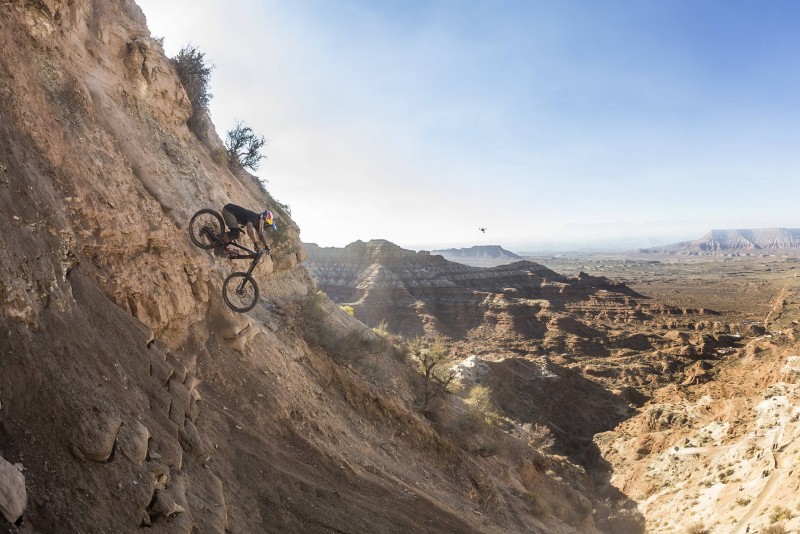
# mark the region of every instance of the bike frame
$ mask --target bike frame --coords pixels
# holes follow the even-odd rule
[[[248,248],[232,241],[226,245],[229,246],[233,246],[237,248],[247,252],[249,254],[238,254],[228,257],[232,260],[237,259],[251,259],[252,261],[250,266],[246,274],[251,275],[263,254],[263,250],[255,251]]]
[[[247,252],[247,254],[238,254],[228,257],[232,260],[239,259],[251,259],[252,261],[249,268],[246,273],[249,276],[251,276],[260,259],[263,254],[262,250],[255,251],[248,248],[233,241],[226,243],[217,235],[209,231],[206,233],[217,243],[224,246],[232,246]],[[240,284],[238,290],[242,289],[247,280],[246,276]]]

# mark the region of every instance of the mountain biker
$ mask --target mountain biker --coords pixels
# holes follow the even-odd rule
[[[222,238],[225,243],[229,243],[238,239],[242,232],[239,226],[244,226],[247,233],[254,245],[256,251],[261,250],[256,239],[256,234],[263,245],[265,253],[269,254],[270,250],[268,245],[264,236],[264,231],[265,227],[277,228],[271,211],[267,210],[260,213],[260,214],[237,205],[228,203],[223,208],[222,215],[226,225],[231,229],[227,232],[223,233]]]

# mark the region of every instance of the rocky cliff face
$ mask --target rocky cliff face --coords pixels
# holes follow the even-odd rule
[[[410,372],[372,332],[313,291],[295,225],[247,174],[220,167],[210,155],[220,142],[209,134],[202,143],[186,126],[191,108],[171,64],[147,30],[141,10],[131,0],[16,0],[0,5],[0,305],[0,488],[0,530],[19,532],[132,532],[146,526],[157,532],[426,532],[594,531],[590,503],[567,482],[543,473],[564,470],[572,481],[586,478],[572,467],[523,447],[512,459],[485,458],[464,452],[417,413]],[[190,245],[186,224],[195,210],[231,202],[276,211],[282,231],[256,275],[264,298],[249,315],[232,314],[221,302],[221,280],[236,267]],[[370,373],[336,359],[337,350],[354,335],[369,351]],[[378,269],[367,278],[385,281],[383,300],[403,294],[390,271]],[[498,286],[520,275],[497,273]]]
[[[525,340],[530,352],[561,352],[591,348],[594,354],[609,354],[612,348],[635,348],[636,344],[651,347],[654,341],[645,338],[627,339],[615,332],[614,325],[623,326],[630,323],[653,328],[681,328],[694,321],[715,317],[713,310],[683,309],[652,303],[623,284],[581,273],[571,279],[534,262],[525,261],[489,268],[472,267],[446,260],[442,256],[406,250],[385,241],[355,242],[342,249],[307,246],[308,256],[304,263],[315,282],[336,302],[352,306],[356,317],[374,327],[385,321],[389,330],[410,337],[419,335],[444,336],[457,340],[476,338],[506,346]]]

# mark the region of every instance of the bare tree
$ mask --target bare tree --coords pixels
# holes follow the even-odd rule
[[[260,159],[264,158],[260,151],[266,142],[265,138],[256,134],[250,127],[246,126],[240,121],[236,123],[235,127],[227,133],[225,145],[228,153],[228,159],[231,164],[256,170],[258,167]]]

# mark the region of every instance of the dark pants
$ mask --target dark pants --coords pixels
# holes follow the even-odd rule
[[[223,208],[222,215],[224,220],[227,226],[231,229],[239,229],[239,224],[237,220],[235,215],[229,211]]]

